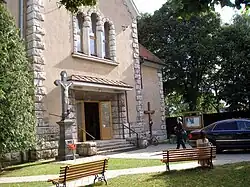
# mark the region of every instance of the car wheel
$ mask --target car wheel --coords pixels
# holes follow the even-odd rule
[[[216,153],[221,153],[223,151],[220,147],[216,145],[215,141],[211,140],[208,141],[211,142],[214,147],[215,145],[216,149]]]

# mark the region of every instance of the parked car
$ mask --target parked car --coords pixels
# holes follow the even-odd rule
[[[218,152],[219,152],[226,149],[250,149],[250,120],[246,119],[230,119],[226,120],[218,121],[203,128],[198,130],[191,131],[188,137],[189,139],[189,143],[193,148],[196,147],[196,140],[200,138],[200,131],[206,132],[205,133],[209,141],[215,146],[216,146]]]

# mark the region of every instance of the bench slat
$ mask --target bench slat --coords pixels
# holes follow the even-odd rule
[[[67,177],[69,177],[73,175],[78,175],[76,174],[82,173],[84,176],[85,174],[88,175],[89,171],[94,171],[99,174],[103,172],[103,169],[104,168],[97,167],[95,168],[91,168],[83,170],[76,170],[67,172]],[[60,175],[60,177],[64,177],[64,175]],[[107,169],[104,170],[105,172],[106,170]]]
[[[211,154],[211,153],[205,152],[193,152],[195,153],[190,154],[192,153],[187,153],[176,155],[171,155],[170,153],[169,157],[165,156],[162,157],[164,158],[171,158],[186,157],[197,156],[202,155],[206,155],[210,156]],[[217,155],[215,154],[217,153],[213,152],[212,151],[212,155]]]
[[[169,162],[173,162],[186,161],[201,160],[203,160],[204,158],[204,160],[212,158],[209,156],[210,157],[204,156],[206,157],[184,157],[176,159],[169,159]],[[165,163],[167,162],[167,159],[162,159],[161,161]],[[214,156],[213,158],[215,158]]]
[[[165,163],[172,162],[185,161],[200,160],[204,160],[212,158],[216,158],[216,147],[214,146],[210,147],[206,147],[186,149],[176,149],[164,150],[163,153],[163,158],[161,161]],[[212,156],[211,154],[212,152]]]
[[[67,174],[66,180],[69,181],[70,181],[86,177],[91,176],[98,174],[99,174],[103,173],[97,170],[93,170],[93,172],[91,169],[91,171],[83,173],[79,173],[74,175],[70,175],[68,176]],[[64,178],[60,178],[59,182],[63,182],[64,180]]]
[[[83,163],[74,165],[70,165],[67,167],[72,168],[76,168],[80,167],[85,166],[85,167],[94,165],[99,164],[103,164],[104,162],[104,160],[97,160],[99,161],[87,162]],[[60,169],[65,169],[66,166],[61,166]],[[106,163],[108,162],[107,160]]]
[[[48,180],[48,182],[53,182],[61,184],[66,182],[67,181],[70,181],[90,176],[99,174],[103,174],[107,169],[108,165],[108,159],[103,159],[105,160],[99,160],[91,162],[87,162],[79,164],[66,166],[62,166],[60,167],[60,171],[59,178],[53,179]],[[67,166],[66,175],[66,181],[65,180],[65,169]]]
[[[70,167],[67,171],[67,173],[70,173],[76,171],[82,171],[89,170],[94,168],[98,168],[103,169],[104,166],[103,163],[102,164],[90,166],[86,166],[85,168],[85,166],[77,167],[78,168],[72,167],[74,168]],[[106,165],[104,169],[108,168],[107,167],[107,165]]]

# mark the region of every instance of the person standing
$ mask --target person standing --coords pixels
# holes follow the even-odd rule
[[[183,128],[182,119],[183,118],[179,117],[177,119],[177,123],[175,129],[177,140],[177,148],[175,149],[179,149],[181,144],[182,146],[183,147],[181,148],[186,149],[185,142],[184,144],[183,137],[183,133],[185,132]]]

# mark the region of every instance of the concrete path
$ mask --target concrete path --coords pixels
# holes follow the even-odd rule
[[[172,144],[161,144],[157,146],[151,146],[145,149],[143,149],[132,151],[107,155],[100,155],[89,157],[82,158],[75,160],[65,161],[59,162],[66,164],[74,164],[86,162],[100,159],[105,158],[120,158],[143,159],[162,159],[161,151],[168,149],[174,149],[176,145]],[[106,172],[106,176],[108,179],[124,175],[136,174],[147,173],[161,172],[166,171],[166,166],[155,166],[153,167],[149,167],[137,168],[117,170],[109,170]],[[246,161],[250,161],[250,152],[230,152],[228,153],[218,154],[216,159],[214,160],[214,164],[217,165]],[[45,181],[55,178],[59,175],[44,175],[42,176],[38,176],[16,177],[0,177],[0,183],[9,183],[28,182],[41,181]],[[170,164],[170,170],[177,170],[193,168],[198,166],[198,162],[187,162],[189,163]],[[94,179],[93,177],[87,177],[80,180],[69,183],[69,186],[80,186],[92,184]],[[189,147],[189,145],[186,146]]]

